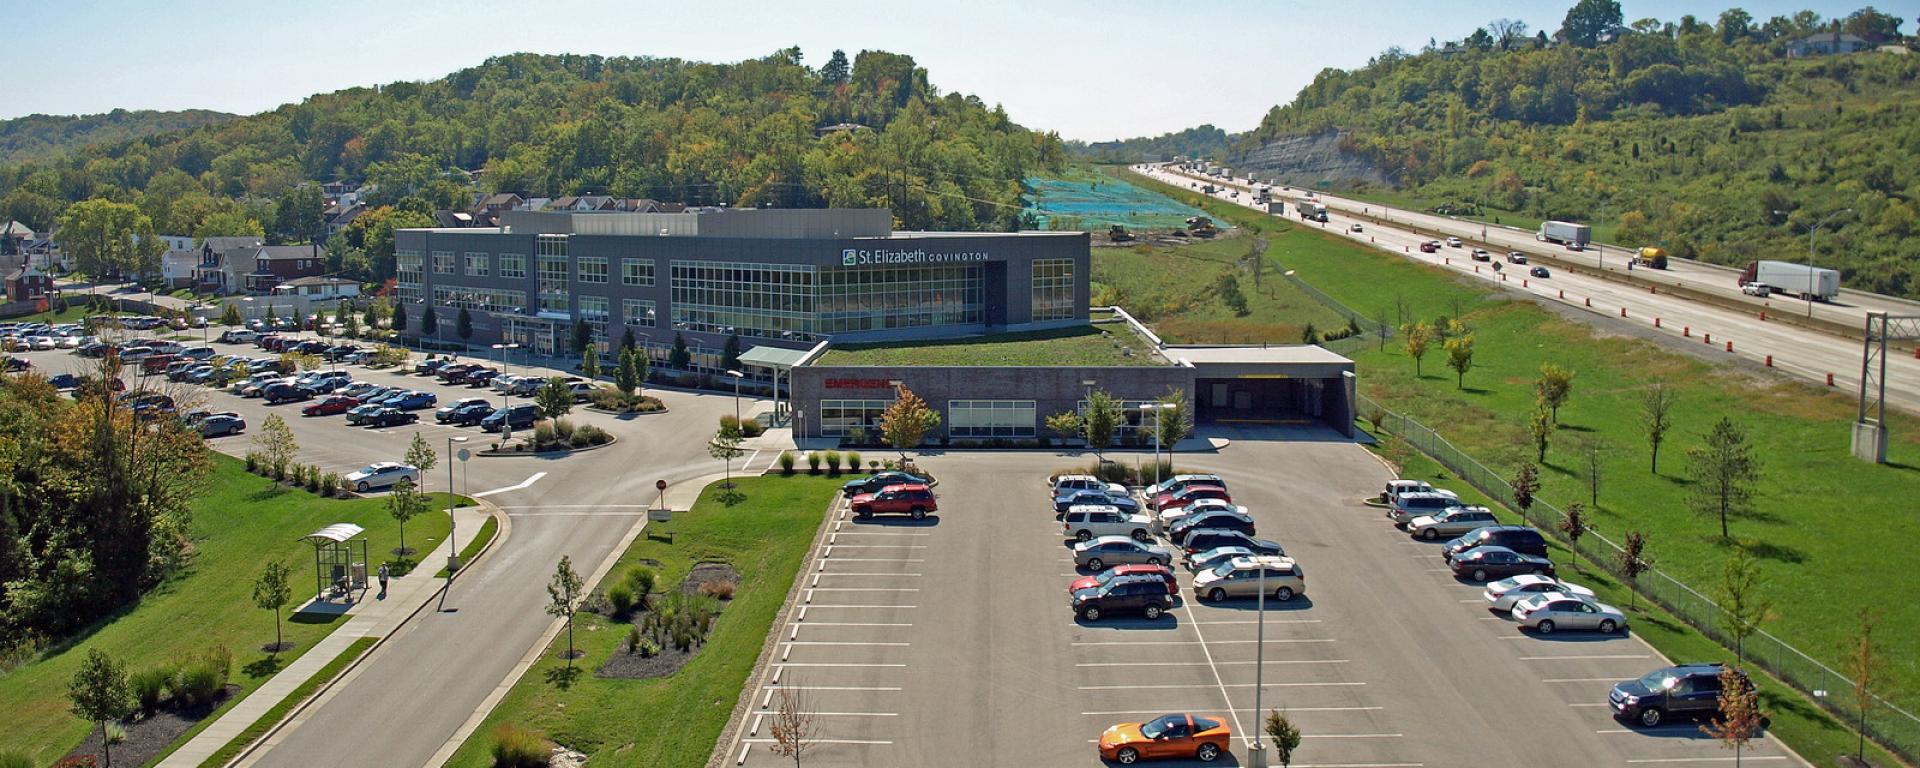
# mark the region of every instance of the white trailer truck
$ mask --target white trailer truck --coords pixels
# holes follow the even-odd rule
[[[1780,261],[1763,260],[1749,263],[1736,282],[1743,288],[1751,284],[1762,284],[1772,291],[1809,300],[1829,301],[1837,297],[1840,286],[1840,275],[1836,270],[1812,267],[1802,264]]]
[[[1536,235],[1536,240],[1564,245],[1572,245],[1579,249],[1584,249],[1591,239],[1591,229],[1588,225],[1559,221],[1543,221]]]

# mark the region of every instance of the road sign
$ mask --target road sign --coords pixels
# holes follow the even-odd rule
[[[673,510],[666,508],[655,508],[648,511],[648,519],[652,522],[669,522],[672,520]]]
[[[463,448],[456,452],[457,459],[461,462],[466,462],[470,459],[472,454],[469,449]]]
[[[656,489],[663,491],[668,487],[668,482],[663,479],[656,481]]]

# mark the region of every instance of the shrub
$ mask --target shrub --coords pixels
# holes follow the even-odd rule
[[[260,469],[261,459],[258,453],[250,451],[244,455],[245,467],[246,471],[250,473],[258,473]]]
[[[651,639],[645,638],[637,638],[637,643],[631,647],[633,651],[637,653],[643,658],[651,658],[656,656],[660,653],[661,649],[659,645]]]
[[[849,472],[858,472],[862,466],[861,454],[856,451],[849,451],[846,455],[846,461]]]
[[[127,734],[124,727],[119,723],[108,723],[105,729],[104,741],[109,744],[119,744],[125,742]]]
[[[503,723],[494,730],[491,752],[495,768],[543,768],[549,764],[550,751],[547,741],[543,735],[535,731],[508,723]]]
[[[129,677],[129,685],[141,710],[149,713],[157,710],[165,699],[172,681],[176,673],[176,669],[169,665],[133,672]]]
[[[321,491],[324,496],[334,496],[341,490],[344,482],[342,477],[336,473],[329,472],[323,475],[321,481]]]
[[[627,571],[624,580],[627,585],[637,597],[637,605],[644,607],[647,602],[647,597],[653,590],[656,584],[656,573],[651,569],[643,566],[639,566]]]
[[[567,440],[568,444],[575,448],[583,448],[588,446],[589,442],[589,438],[584,434],[576,431],[572,434],[571,438]]]
[[[8,750],[0,753],[0,768],[38,768],[37,763],[23,752]]]
[[[534,445],[539,449],[554,444],[558,441],[556,430],[552,420],[547,420],[536,423],[534,433]]]
[[[807,463],[809,467],[809,474],[817,474],[819,473],[822,456],[817,452],[808,452],[806,456]]]
[[[795,458],[791,452],[783,450],[779,456],[778,460],[783,475],[790,475],[794,474],[795,468]]]
[[[562,441],[570,441],[577,427],[569,420],[564,418],[552,419],[554,432],[558,439]]]
[[[866,430],[860,427],[856,427],[849,430],[844,440],[844,444],[851,445],[863,445],[868,443],[868,436]]]
[[[203,662],[195,662],[184,667],[172,678],[170,689],[170,697],[177,706],[187,707],[211,702],[224,686],[217,669]]]
[[[318,492],[321,484],[321,476],[323,473],[318,466],[307,465],[303,473],[303,486],[311,492]]]
[[[731,580],[716,580],[702,583],[699,590],[701,594],[709,596],[719,600],[732,600],[736,589],[736,583]]]
[[[612,440],[612,436],[604,430],[596,426],[590,425],[581,425],[574,428],[569,442],[575,447],[606,444]]]
[[[613,611],[617,614],[627,614],[634,606],[634,595],[631,587],[625,584],[615,584],[607,589],[606,598]]]
[[[590,394],[590,401],[593,406],[609,410],[625,410],[628,403],[626,396],[617,389],[609,388],[595,388]]]
[[[829,474],[837,476],[840,472],[842,461],[842,455],[837,451],[828,449],[825,453],[825,460],[829,469]]]

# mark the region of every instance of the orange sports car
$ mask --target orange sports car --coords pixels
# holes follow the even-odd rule
[[[1192,757],[1204,762],[1211,762],[1227,751],[1231,738],[1231,729],[1220,717],[1174,712],[1144,723],[1121,723],[1110,727],[1103,732],[1099,740],[1099,750],[1101,758],[1124,764],[1132,764],[1146,758],[1183,758]]]

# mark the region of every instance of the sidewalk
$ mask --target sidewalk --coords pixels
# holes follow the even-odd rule
[[[234,739],[350,646],[356,640],[363,637],[382,638],[392,634],[421,608],[436,599],[444,580],[434,577],[444,561],[445,554],[443,546],[423,555],[420,565],[406,576],[392,580],[385,600],[375,599],[377,586],[349,610],[347,621],[157,765],[163,768],[194,768]],[[482,500],[478,506],[455,509],[456,551],[474,540],[493,505]]]

